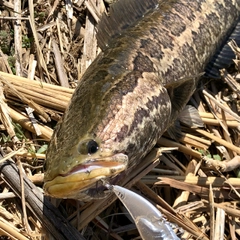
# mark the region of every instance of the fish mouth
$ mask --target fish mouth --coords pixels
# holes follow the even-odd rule
[[[60,174],[53,179],[45,182],[44,185],[44,190],[46,194],[56,198],[70,198],[77,199],[81,200],[83,193],[92,188],[96,188],[97,183],[102,179],[110,178],[114,177],[122,171],[126,170],[128,163],[128,156],[123,154],[119,153],[121,154],[116,154],[110,157],[106,157],[91,159],[74,167],[68,172],[64,174]],[[105,189],[101,187],[102,193]]]

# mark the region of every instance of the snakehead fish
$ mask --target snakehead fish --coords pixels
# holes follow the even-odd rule
[[[222,43],[225,37],[234,26],[239,15],[240,7],[240,0],[121,0],[111,6],[109,16],[104,16],[98,25],[98,42],[103,51],[98,56],[86,71],[74,93],[67,109],[62,119],[57,125],[50,143],[47,153],[44,189],[46,194],[59,198],[73,198],[86,201],[95,198],[101,198],[105,196],[100,179],[106,179],[115,184],[123,176],[139,163],[143,158],[153,147],[159,138],[174,122],[194,91],[199,74],[204,71],[206,65],[211,57]]]

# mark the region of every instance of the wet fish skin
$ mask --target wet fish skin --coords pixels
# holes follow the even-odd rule
[[[240,1],[226,0],[204,0],[192,1],[188,0],[174,1],[152,1],[156,6],[150,10],[134,24],[126,29],[117,37],[102,45],[104,49],[84,74],[61,121],[57,126],[48,149],[46,164],[45,181],[44,188],[46,193],[55,197],[87,200],[106,196],[100,187],[100,178],[108,177],[112,179],[122,171],[130,172],[131,167],[136,167],[138,162],[149,152],[163,133],[175,120],[191,96],[198,78],[192,78],[204,70],[205,66],[234,24],[238,18],[240,7]],[[89,154],[84,153],[92,150],[89,146],[90,141],[93,141],[93,152]],[[144,1],[134,1],[133,5]],[[114,162],[114,166],[110,165]]]

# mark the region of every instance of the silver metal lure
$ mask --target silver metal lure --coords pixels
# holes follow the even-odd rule
[[[122,187],[116,185],[112,185],[105,183],[104,185],[111,191],[113,191],[119,199],[124,205],[127,209],[133,219],[134,220],[140,235],[143,240],[154,240],[158,239],[159,240],[163,239],[174,240],[180,240],[175,233],[172,228],[170,223],[166,220],[156,207],[155,207],[148,201],[139,195],[134,192]]]

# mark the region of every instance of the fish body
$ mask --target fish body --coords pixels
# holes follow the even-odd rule
[[[59,198],[73,198],[85,201],[94,198],[100,198],[105,196],[100,180],[106,178],[115,185],[121,177],[122,172],[130,172],[153,147],[161,136],[174,122],[194,91],[199,74],[204,71],[205,66],[239,17],[240,0],[199,0],[195,1],[187,0],[170,1],[144,0],[123,0],[113,5],[110,17],[105,16],[99,25],[99,44],[103,50],[85,72],[74,93],[67,109],[62,119],[57,125],[50,143],[47,154],[44,190],[49,195]],[[116,24],[120,25],[120,29],[112,30]]]

